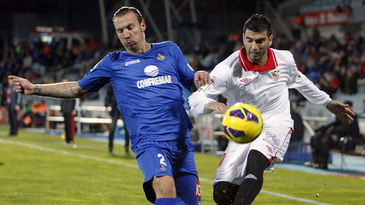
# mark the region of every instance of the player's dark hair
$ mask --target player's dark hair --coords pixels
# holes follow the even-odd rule
[[[125,6],[120,7],[114,14],[113,17],[113,22],[115,18],[119,16],[122,16],[130,12],[136,13],[135,14],[136,16],[139,23],[140,23],[144,20],[141,13],[137,8],[133,7]]]
[[[245,33],[247,29],[252,31],[255,32],[260,32],[267,31],[267,35],[268,33],[269,37],[272,33],[271,23],[269,19],[265,15],[261,14],[253,14],[245,23],[243,29],[243,33]]]

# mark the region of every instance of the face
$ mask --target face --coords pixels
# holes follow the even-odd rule
[[[144,32],[146,29],[146,25],[144,21],[143,20],[140,24],[138,21],[136,14],[132,12],[129,12],[124,15],[116,17],[113,21],[117,36],[122,44],[129,53],[138,53],[143,47],[145,43],[145,36]]]
[[[259,32],[255,32],[248,29],[247,28],[245,32],[243,35],[243,44],[244,44],[248,59],[252,62],[258,64],[263,62],[261,61],[266,61],[263,63],[266,63],[267,57],[266,52],[267,54],[267,49],[271,46],[272,42],[272,35],[268,36],[267,31]]]

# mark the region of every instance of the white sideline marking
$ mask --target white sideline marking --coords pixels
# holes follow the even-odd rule
[[[6,140],[0,139],[0,142],[3,143],[11,144],[25,147],[42,151],[57,153],[65,155],[74,156],[81,158],[88,159],[105,162],[113,164],[116,164],[128,167],[138,168],[138,166],[133,164],[126,163],[114,160],[97,157],[90,156],[81,154],[78,154],[66,151],[50,148],[30,144],[21,142]],[[291,196],[269,191],[263,190],[260,191],[263,193],[273,195],[275,196],[293,200],[307,203],[317,205],[331,205],[327,203],[323,203],[312,200],[301,198]],[[213,183],[213,181],[208,179],[203,178],[199,178],[201,182],[202,181],[209,183]]]
[[[261,192],[268,194],[269,194],[280,197],[294,200],[308,203],[312,204],[321,205],[331,205],[327,203],[323,203],[312,200],[301,198],[291,196],[278,193],[274,192],[267,191],[265,190],[261,190]]]
[[[42,151],[44,151],[62,154],[64,155],[75,156],[80,158],[96,160],[97,161],[108,162],[108,163],[121,165],[129,167],[138,168],[138,166],[133,164],[126,163],[114,160],[97,157],[90,156],[86,155],[73,153],[66,151],[50,148],[24,143],[22,142],[12,141],[0,139],[0,142],[16,145],[34,149]]]

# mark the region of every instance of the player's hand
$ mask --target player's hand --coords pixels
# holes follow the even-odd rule
[[[344,104],[338,101],[332,100],[327,104],[326,108],[334,114],[335,114],[337,118],[341,121],[346,123],[350,123],[354,120],[353,118],[356,114],[353,112],[348,104]]]
[[[197,71],[196,73],[195,71],[194,77],[194,81],[196,88],[198,88],[204,85],[206,85],[210,84],[211,81],[209,73],[208,73],[204,71]]]
[[[33,84],[26,79],[19,77],[11,75],[9,75],[8,78],[9,80],[13,80],[16,90],[16,92],[27,95],[30,95],[34,93],[34,84]]]
[[[209,102],[206,107],[209,109],[216,111],[218,113],[225,113],[228,108],[224,103],[216,102]]]

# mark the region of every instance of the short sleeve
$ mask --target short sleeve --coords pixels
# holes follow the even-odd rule
[[[290,52],[291,62],[290,66],[291,75],[291,79],[292,79],[289,85],[289,88],[294,88],[300,92],[307,100],[314,104],[319,104],[325,106],[331,101],[331,99],[329,95],[325,92],[321,90],[311,81],[303,74],[298,70],[297,66],[293,57],[291,53]]]
[[[176,60],[176,66],[180,80],[180,81],[185,88],[190,89],[191,86],[193,81],[195,72],[193,69],[186,60],[181,50],[175,43],[171,43],[172,47],[173,54]]]
[[[96,92],[106,84],[108,83],[110,78],[111,78],[112,74],[111,69],[112,71],[111,64],[111,54],[109,54],[106,56],[101,60],[87,73],[78,81],[79,86],[84,89],[89,91]]]

